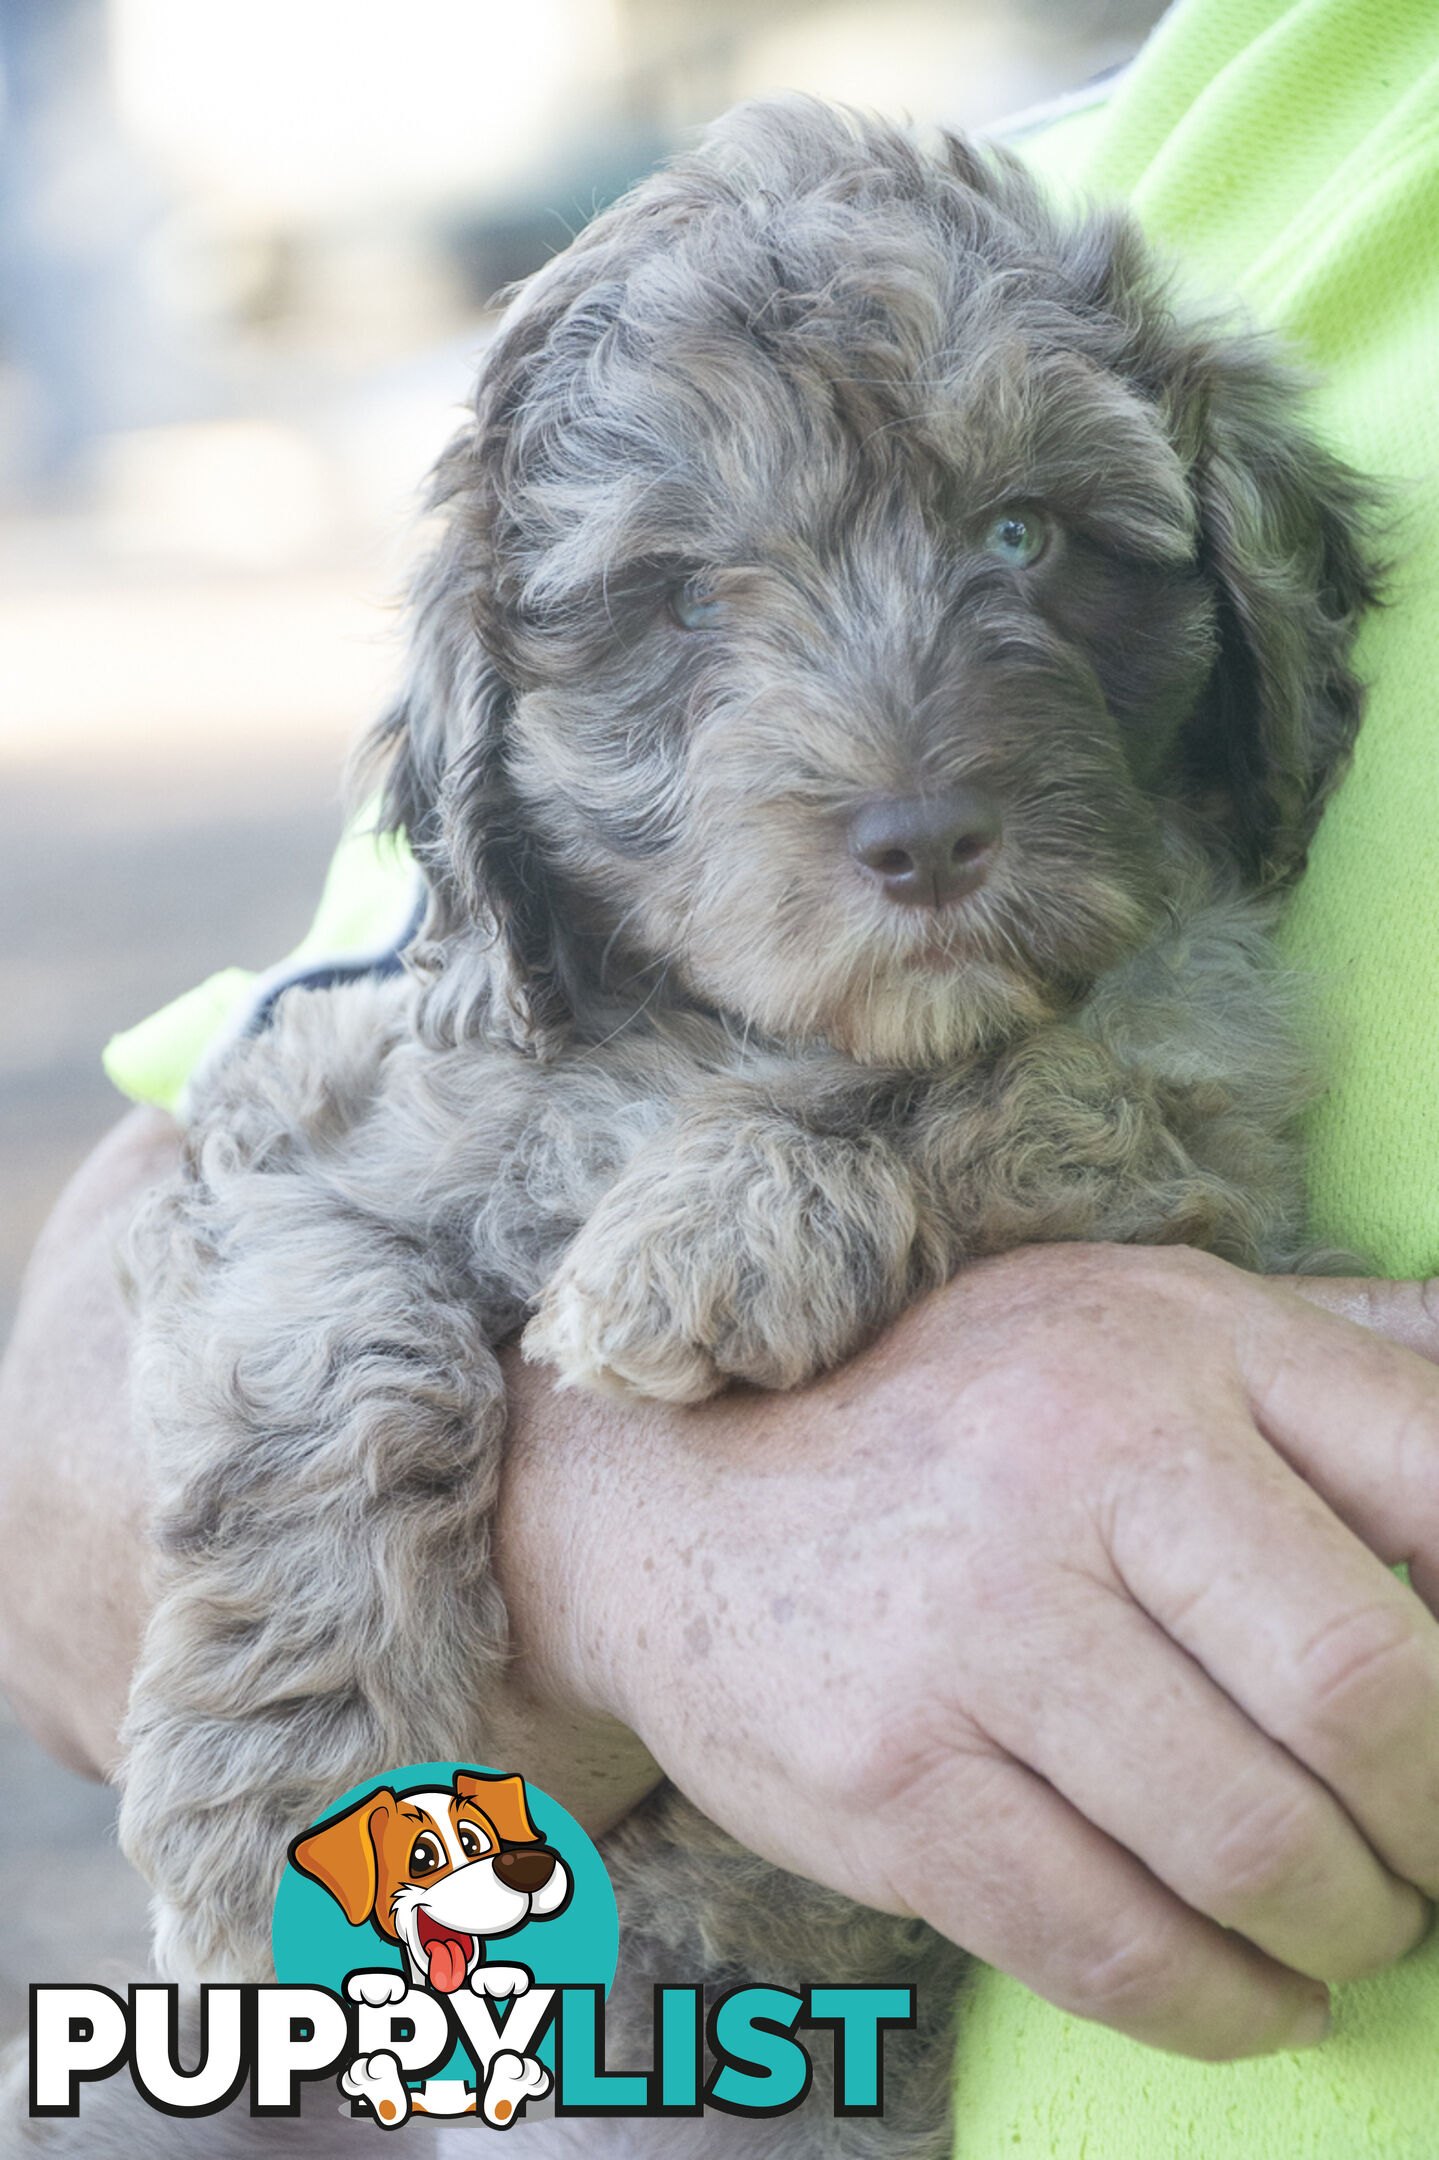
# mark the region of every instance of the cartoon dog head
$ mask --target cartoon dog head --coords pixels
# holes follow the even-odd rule
[[[567,1903],[572,1881],[561,1859],[545,1845],[530,1819],[522,1777],[463,1770],[455,1774],[452,1790],[420,1786],[398,1794],[383,1787],[296,1839],[290,1849],[291,1864],[326,1888],[355,1926],[368,1919],[380,1934],[404,1948],[414,1976],[443,1994],[457,1990],[479,1963],[485,1938],[510,1934],[531,1919],[554,1917]]]

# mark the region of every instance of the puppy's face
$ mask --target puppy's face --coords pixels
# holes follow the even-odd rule
[[[1195,520],[1176,457],[1133,397],[1078,359],[1064,366],[1008,341],[989,373],[943,373],[930,342],[877,397],[863,380],[867,344],[851,319],[801,359],[754,341],[732,379],[695,393],[723,324],[694,321],[633,374],[631,419],[684,446],[656,494],[639,487],[573,516],[534,619],[510,629],[510,769],[526,822],[570,884],[642,962],[662,956],[674,983],[782,1038],[822,1036],[861,1059],[910,1062],[942,1057],[1068,1000],[1146,932],[1162,889],[1159,819],[1153,790],[1215,661],[1214,601],[1195,563]]]
[[[1344,488],[1278,420],[1283,386],[1265,360],[1177,338],[1132,236],[1119,227],[1061,235],[1021,178],[956,151],[948,168],[814,107],[741,113],[694,163],[654,182],[539,278],[503,337],[481,392],[478,429],[455,449],[445,476],[453,529],[427,600],[429,656],[405,715],[399,814],[429,813],[429,858],[454,923],[457,895],[498,923],[520,975],[546,972],[572,1006],[587,969],[684,991],[786,1041],[823,1037],[863,1060],[925,1065],[1061,1008],[1146,935],[1166,894],[1166,836],[1200,818],[1250,873],[1301,850],[1323,782],[1358,714],[1342,648],[1363,593],[1363,563],[1343,558]],[[1286,529],[1306,485],[1305,530]]]

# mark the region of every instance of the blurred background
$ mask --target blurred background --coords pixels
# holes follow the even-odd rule
[[[801,87],[916,123],[981,128],[1123,64],[1160,12],[1158,0],[0,0],[0,920],[0,1339],[9,1325],[25,1255],[62,1182],[123,1108],[97,1063],[104,1039],[225,964],[267,965],[303,933],[339,823],[338,775],[346,744],[379,707],[398,668],[398,597],[417,538],[417,490],[464,400],[496,288],[536,267],[608,199],[740,96]],[[121,1980],[143,1969],[142,1892],[114,1851],[110,1797],[53,1767],[0,1712],[0,2038],[21,2029],[30,1980]]]

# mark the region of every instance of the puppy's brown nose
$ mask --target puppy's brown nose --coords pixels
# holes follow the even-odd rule
[[[975,891],[984,881],[990,856],[1000,834],[1000,818],[992,798],[975,787],[956,787],[936,796],[878,799],[863,806],[851,821],[848,838],[851,855],[876,878],[887,897],[900,906],[939,909]]]
[[[555,1867],[555,1854],[543,1848],[509,1848],[501,1851],[493,1863],[495,1873],[506,1886],[518,1892],[532,1894],[538,1890],[550,1879]]]

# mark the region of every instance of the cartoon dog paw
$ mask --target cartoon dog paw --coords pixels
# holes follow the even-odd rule
[[[386,1969],[351,1973],[346,1979],[345,1991],[350,2000],[376,2008],[401,2001],[408,1991],[408,1984],[403,1974],[392,1970]]]
[[[533,1976],[526,1968],[514,1965],[492,1963],[479,1965],[471,1974],[469,1984],[472,1991],[496,2000],[516,1998],[528,1991],[533,1983]]]
[[[549,2091],[552,2083],[548,2070],[537,2059],[519,2055],[511,2051],[501,2051],[494,2056],[484,2094],[483,2117],[493,2127],[504,2129],[516,2119],[526,2100],[543,2098]]]
[[[359,2058],[342,2072],[339,2081],[341,2089],[353,2098],[366,2101],[383,2129],[392,2130],[401,2126],[410,2114],[410,2095],[400,2075],[398,2058],[388,2050],[379,2050],[367,2057]]]

